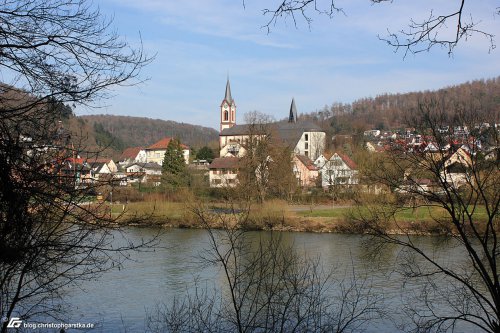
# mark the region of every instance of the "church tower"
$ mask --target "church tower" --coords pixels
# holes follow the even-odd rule
[[[231,95],[230,83],[228,77],[227,81],[225,95],[220,107],[221,118],[220,127],[220,131],[221,131],[227,128],[230,128],[235,125],[236,117],[236,105]]]

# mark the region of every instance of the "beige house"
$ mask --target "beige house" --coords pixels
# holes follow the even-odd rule
[[[171,137],[166,137],[150,146],[145,149],[146,153],[146,163],[156,163],[162,166],[164,158],[168,145],[172,139]],[[185,145],[181,144],[182,154],[184,158],[186,164],[189,164],[189,158],[190,152],[189,148]]]
[[[236,157],[226,157],[222,158],[215,158],[209,166],[209,177],[210,187],[217,188],[228,187],[232,187],[236,186],[238,181],[237,176],[239,161],[240,159]]]
[[[462,146],[454,153],[447,159],[444,162],[443,168],[440,174],[441,178],[454,187],[457,188],[471,180],[468,180],[467,170],[472,167],[472,159],[470,153]]]
[[[308,187],[314,187],[316,183],[316,180],[319,175],[318,169],[311,160],[307,156],[303,155],[294,155],[293,160],[293,172],[298,182],[299,186]]]

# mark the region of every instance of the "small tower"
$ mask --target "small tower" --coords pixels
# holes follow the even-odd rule
[[[297,121],[297,111],[294,99],[293,97],[292,100],[290,108],[289,118],[288,122],[291,123],[296,123]]]
[[[232,98],[229,79],[228,77],[227,81],[225,95],[220,107],[221,118],[220,127],[220,131],[221,131],[227,128],[230,128],[235,125],[236,115],[236,105],[233,98]]]

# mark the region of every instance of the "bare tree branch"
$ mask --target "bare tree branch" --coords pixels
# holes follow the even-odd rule
[[[432,10],[427,18],[420,20],[411,19],[407,29],[402,29],[396,33],[389,31],[387,37],[377,36],[380,40],[384,41],[396,51],[403,49],[405,58],[410,52],[414,54],[430,50],[437,45],[446,48],[451,56],[456,46],[474,35],[482,36],[489,42],[489,51],[496,49],[493,33],[480,28],[481,21],[474,18],[465,12],[466,0],[456,0],[457,9],[449,13],[436,13]],[[335,0],[284,0],[275,8],[270,8],[263,9],[263,15],[271,17],[264,26],[268,32],[282,19],[291,18],[295,27],[299,26],[298,21],[302,18],[310,28],[312,21],[311,12],[327,16],[331,18],[338,13],[345,14],[344,9],[338,7]],[[385,2],[392,2],[392,0],[369,0],[373,5]],[[492,8],[493,13],[500,14],[499,8]],[[470,0],[468,4],[474,6]]]

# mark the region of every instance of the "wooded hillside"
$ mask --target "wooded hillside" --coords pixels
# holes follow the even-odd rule
[[[179,138],[182,143],[192,147],[198,148],[206,145],[212,142],[217,143],[219,133],[214,129],[201,126],[149,118],[111,115],[90,115],[77,117],[83,120],[99,134],[101,139],[114,138],[116,149],[122,149],[128,147],[140,146],[145,147],[150,145],[166,136]]]
[[[452,110],[454,103],[481,103],[481,109],[491,114],[492,122],[499,122],[500,104],[500,76],[495,78],[484,80],[478,80],[444,88],[434,91],[424,91],[401,94],[385,94],[372,98],[363,98],[355,101],[351,104],[334,103],[318,111],[303,115],[302,117],[320,122],[325,129],[332,134],[352,134],[371,129],[378,129],[383,130],[400,128],[407,125],[405,119],[410,111],[417,107],[419,102],[432,97],[446,102]]]

